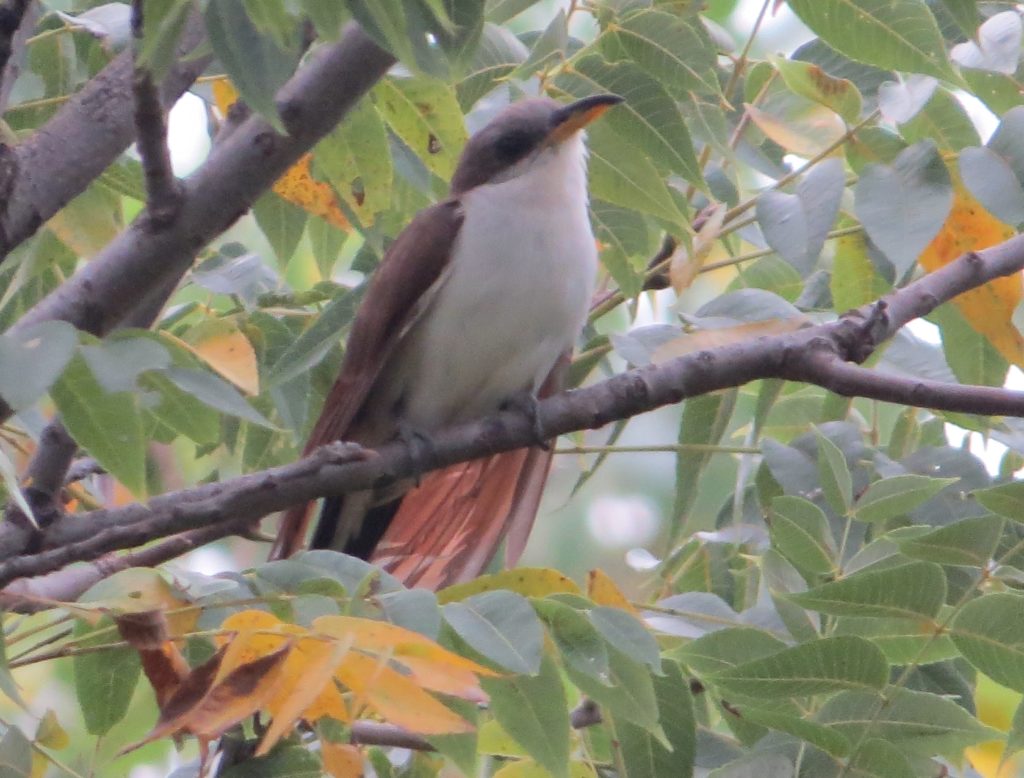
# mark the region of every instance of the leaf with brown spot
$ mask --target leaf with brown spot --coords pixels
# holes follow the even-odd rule
[[[595,604],[617,608],[627,611],[639,618],[640,614],[632,605],[611,577],[602,570],[594,569],[588,572],[587,587],[587,595]]]
[[[556,593],[580,593],[579,588],[576,583],[559,571],[548,568],[515,568],[490,575],[486,575],[465,583],[452,585],[438,592],[438,603],[443,604],[459,601],[476,594],[499,589],[513,591],[528,597],[542,597]]]
[[[272,190],[284,199],[314,215],[322,218],[341,230],[347,231],[351,226],[339,206],[337,196],[330,185],[315,178],[311,171],[312,153],[306,153],[276,181]],[[238,99],[237,93],[227,77],[212,82],[212,90],[217,108],[223,116],[227,115],[229,109]]]

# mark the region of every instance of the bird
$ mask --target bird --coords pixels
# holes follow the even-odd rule
[[[530,402],[560,389],[568,360],[587,317],[596,282],[598,255],[588,211],[585,126],[624,99],[614,94],[597,94],[564,104],[545,96],[512,101],[467,141],[456,166],[447,198],[419,212],[392,242],[370,280],[352,326],[339,372],[303,452],[343,439],[370,448],[398,438],[414,442],[445,426],[478,418],[514,403]],[[503,540],[509,561],[517,560],[532,526],[551,461],[550,446],[537,445],[462,463],[387,488],[325,499],[310,547],[338,550],[376,562],[410,586],[437,588],[480,575]],[[285,559],[302,548],[313,506],[304,503],[286,511],[269,558]]]

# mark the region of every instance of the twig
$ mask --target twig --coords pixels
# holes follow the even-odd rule
[[[65,103],[45,125],[0,157],[0,261],[74,197],[86,189],[131,143],[135,134],[132,100],[133,65],[131,51],[119,55]],[[186,57],[173,67],[162,84],[161,97],[164,106],[172,105],[211,61],[209,54]],[[178,46],[179,56],[197,54],[204,37],[202,18],[196,13],[186,24]]]
[[[73,601],[95,584],[113,574],[132,567],[153,567],[226,537],[245,532],[249,526],[248,520],[232,523],[220,524],[180,534],[142,549],[123,554],[104,556],[89,564],[67,568],[35,578],[19,579],[0,591],[0,608],[25,613],[51,608],[55,601]]]
[[[181,189],[172,169],[167,139],[167,116],[156,85],[149,70],[139,66],[137,59],[143,38],[143,0],[132,0],[132,13],[131,22],[134,41],[134,64],[133,91],[135,110],[136,142],[142,164],[147,194],[147,211],[153,225],[157,227],[164,227],[173,220],[179,210],[181,198]]]

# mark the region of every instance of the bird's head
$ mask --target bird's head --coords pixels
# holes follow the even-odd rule
[[[499,183],[518,177],[538,164],[543,164],[545,153],[557,153],[562,146],[576,137],[583,128],[611,107],[623,101],[621,97],[609,93],[587,97],[569,104],[562,104],[548,98],[533,98],[513,102],[470,139],[463,151],[451,185],[452,194],[457,195],[481,185]]]

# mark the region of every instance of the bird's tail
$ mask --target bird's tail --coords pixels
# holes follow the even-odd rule
[[[550,467],[553,452],[532,446],[454,465],[427,475],[420,485],[405,495],[376,546],[372,559],[408,585],[435,589],[481,575],[502,542],[506,541],[507,564],[512,566],[521,554],[533,524]]]

